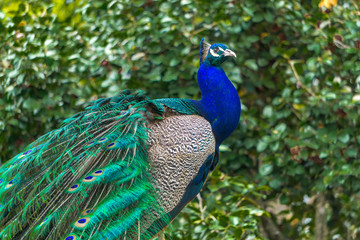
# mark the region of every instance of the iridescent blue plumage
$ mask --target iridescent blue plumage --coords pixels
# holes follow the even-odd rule
[[[150,239],[170,222],[200,191],[209,173],[217,164],[219,157],[218,145],[234,131],[238,123],[241,109],[237,92],[220,65],[229,58],[237,56],[223,44],[210,45],[201,40],[200,65],[198,73],[198,81],[202,96],[202,100],[170,99],[149,100],[142,92],[123,91],[119,96],[98,100],[89,104],[85,111],[65,120],[61,127],[41,137],[0,168],[0,239],[64,239],[68,240],[91,239]]]
[[[203,96],[201,100],[196,103],[201,112],[202,115],[211,123],[218,146],[234,131],[238,124],[240,116],[241,108],[240,100],[237,92],[235,88],[229,80],[221,67],[213,66],[206,61],[200,68],[198,72],[198,82]]]

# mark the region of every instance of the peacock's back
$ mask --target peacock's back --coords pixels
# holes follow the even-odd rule
[[[200,116],[196,115],[177,115],[168,117],[161,121],[151,124],[149,134],[149,157],[157,187],[163,209],[173,217],[197,194],[206,178],[208,172],[208,168],[212,162],[215,150],[215,139],[212,132],[210,123]],[[208,167],[204,164],[207,160]],[[193,195],[186,195],[193,192]],[[203,165],[205,169],[200,169]]]
[[[95,101],[84,111],[64,121],[62,127],[43,136],[18,155],[0,168],[0,222],[0,239],[117,239],[124,237],[131,239],[146,239],[150,238],[168,224],[190,200],[196,196],[203,184],[213,162],[215,149],[215,141],[210,123],[198,114],[196,107],[186,100],[172,99],[150,101],[142,92],[123,91],[119,96]]]

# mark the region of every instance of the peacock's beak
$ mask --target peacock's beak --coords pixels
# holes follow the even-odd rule
[[[229,49],[226,49],[224,53],[224,56],[231,56],[236,58],[237,57],[235,53]]]

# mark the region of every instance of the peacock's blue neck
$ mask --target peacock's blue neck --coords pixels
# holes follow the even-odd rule
[[[198,73],[198,81],[202,94],[202,99],[196,103],[202,114],[211,124],[216,140],[217,146],[235,130],[239,122],[241,107],[239,96],[235,88],[226,75],[223,69],[219,66],[213,66],[205,61],[200,67]]]

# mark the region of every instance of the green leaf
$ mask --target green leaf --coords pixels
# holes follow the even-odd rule
[[[275,127],[275,131],[279,133],[279,134],[284,133],[287,128],[286,124],[285,123],[281,123],[279,124]]]
[[[280,188],[282,182],[278,179],[273,179],[269,182],[269,186],[274,189],[276,189]]]
[[[16,69],[14,69],[14,70],[8,73],[8,77],[11,78],[15,78],[19,73],[20,72]]]
[[[350,135],[348,133],[344,132],[342,132],[338,137],[338,139],[342,142],[346,144],[350,139]]]
[[[267,118],[273,117],[272,116],[273,114],[273,110],[272,106],[266,106],[263,110],[263,116]]]
[[[246,66],[252,70],[257,71],[258,69],[258,67],[255,60],[253,59],[249,59],[245,61],[245,66]]]
[[[256,149],[258,152],[262,152],[267,148],[268,144],[265,142],[261,140],[260,140],[257,145]]]
[[[131,58],[132,61],[136,61],[144,57],[145,57],[145,53],[143,52],[139,52],[135,54],[131,57]]]
[[[24,108],[25,108],[29,110],[35,110],[35,109],[39,108],[40,104],[39,102],[34,99],[30,98],[28,99],[26,99],[23,104]]]
[[[260,168],[259,173],[261,174],[259,175],[265,176],[270,174],[273,170],[273,165],[271,164],[263,164]]]
[[[351,147],[345,150],[345,155],[348,157],[356,157],[357,155],[358,150],[355,148]]]

